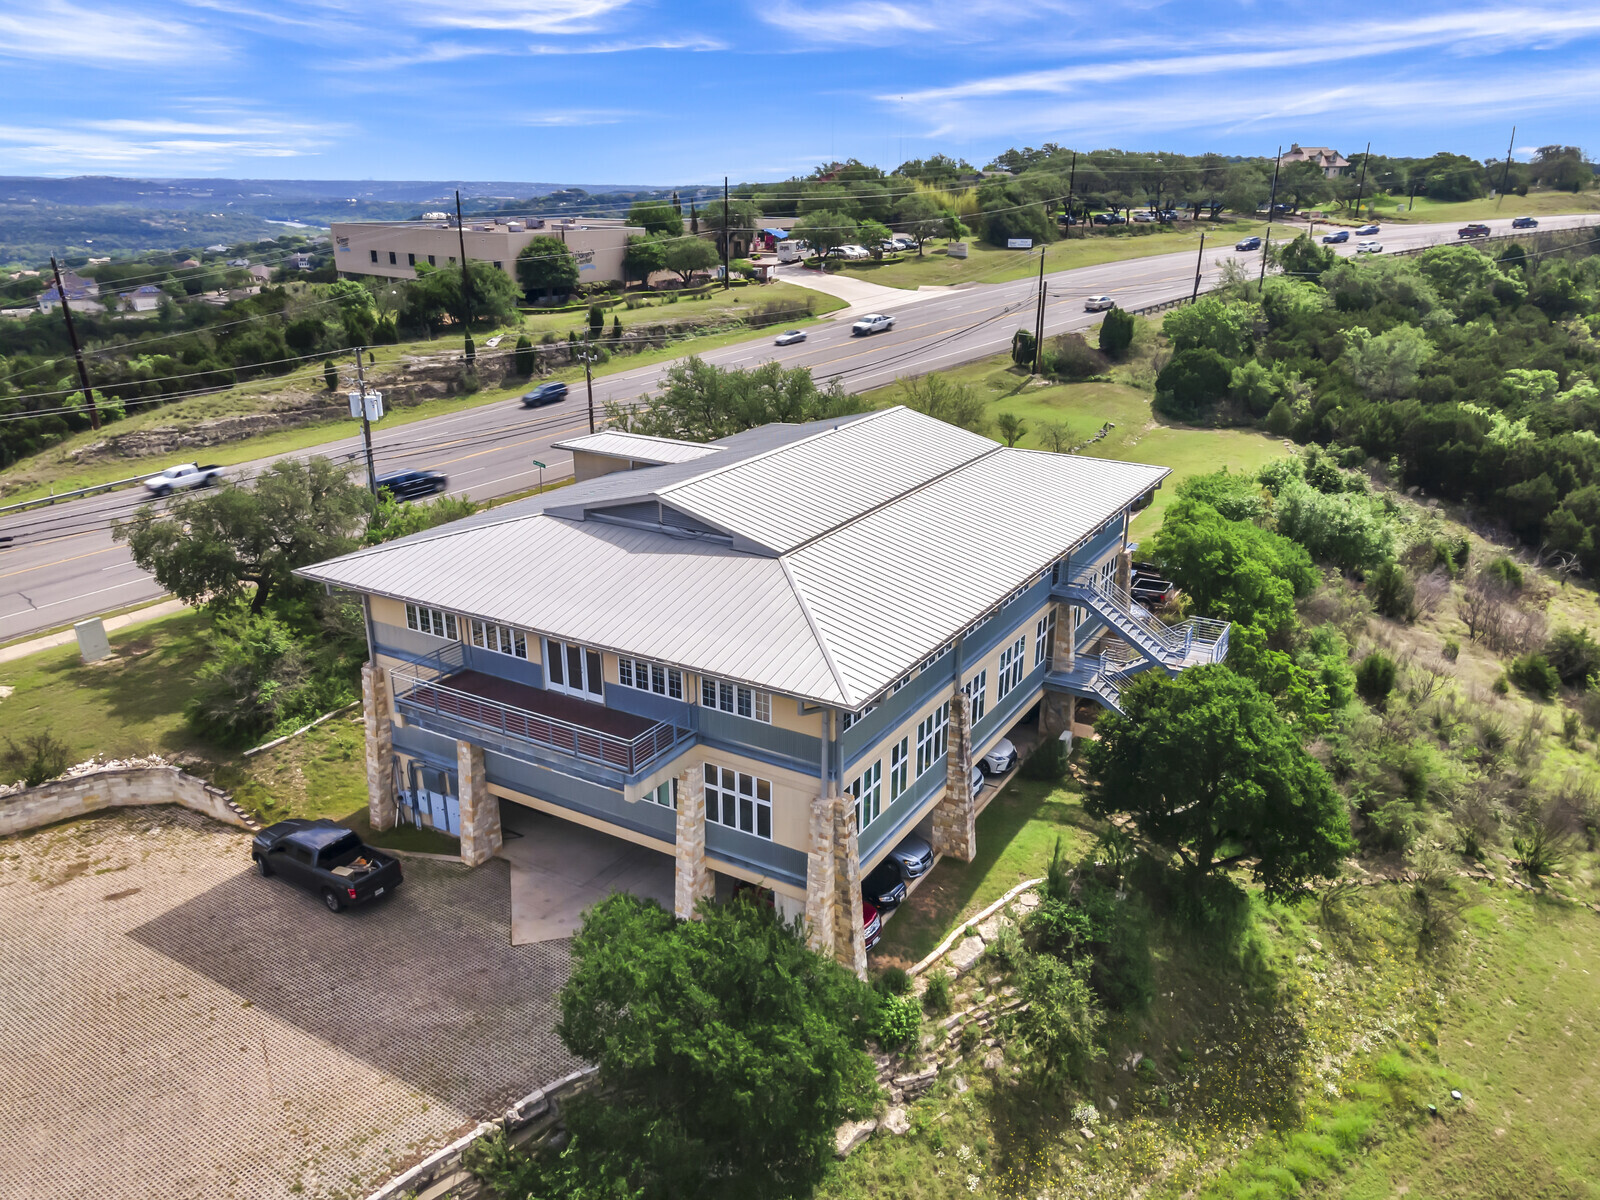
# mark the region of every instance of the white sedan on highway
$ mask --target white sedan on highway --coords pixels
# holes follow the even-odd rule
[[[852,336],[861,336],[889,330],[893,328],[895,319],[891,316],[880,314],[867,314],[856,321],[851,328]]]
[[[1375,254],[1382,253],[1384,248],[1380,242],[1372,240],[1358,242],[1356,253],[1361,254]]]
[[[775,340],[775,346],[785,346],[806,341],[807,335],[804,330],[789,330],[778,335]]]
[[[1110,296],[1104,295],[1086,297],[1085,303],[1085,312],[1092,312],[1105,311],[1115,307],[1115,302]]]

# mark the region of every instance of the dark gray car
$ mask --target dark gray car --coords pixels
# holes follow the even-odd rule
[[[933,861],[933,853],[931,845],[919,835],[910,835],[903,840],[890,852],[886,861],[893,861],[899,870],[902,878],[909,882],[923,875],[931,868]]]
[[[535,407],[556,403],[566,398],[568,394],[568,384],[558,381],[552,381],[543,384],[521,396],[521,402],[524,407]]]

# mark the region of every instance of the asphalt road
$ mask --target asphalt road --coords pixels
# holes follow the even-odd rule
[[[810,368],[820,385],[836,378],[852,393],[1004,351],[1018,326],[1031,327],[1037,281],[1026,279],[1000,284],[970,284],[942,293],[909,293],[882,302],[881,311],[897,316],[894,330],[867,338],[852,338],[846,321],[821,323],[798,346],[774,347],[768,334],[700,356],[719,366],[750,366],[769,360]],[[10,548],[0,550],[0,642],[158,597],[162,590],[111,537],[110,524],[147,502],[141,489],[106,493],[18,514],[0,521],[0,535],[13,538]],[[545,461],[547,483],[570,474],[571,455],[550,448],[553,442],[589,431],[585,397],[581,385],[562,404],[531,411],[505,401],[373,432],[377,469],[430,468],[448,474],[452,493],[482,500],[535,486],[539,478],[533,459]],[[1196,256],[1186,251],[1048,274],[1047,334],[1091,328],[1102,316],[1083,311],[1084,296],[1107,293],[1126,309],[1182,298],[1193,288]],[[635,401],[659,383],[670,362],[607,375],[594,382],[596,414],[610,400]],[[1456,240],[1457,223],[1384,230],[1379,238],[1388,252]],[[1239,252],[1225,243],[1205,252],[1201,288],[1214,283],[1226,258],[1258,263],[1260,252]],[[360,452],[360,437],[347,437],[298,453],[354,456]],[[1540,230],[1572,227],[1595,219],[1591,216],[1540,217]],[[274,461],[268,457],[229,469],[230,478],[248,477]],[[1494,235],[1511,232],[1509,217],[1488,222]],[[1335,250],[1354,255],[1355,237]]]

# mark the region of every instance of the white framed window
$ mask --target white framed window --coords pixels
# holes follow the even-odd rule
[[[1002,699],[1021,682],[1024,671],[1026,650],[1026,635],[1023,634],[1011,645],[1002,650],[996,688],[997,700]]]
[[[472,645],[477,647],[523,659],[528,658],[526,636],[522,631],[492,623],[487,623],[473,619],[470,623]]]
[[[840,717],[840,733],[844,732],[863,719],[879,707],[879,703],[873,703],[858,712],[841,712]]]
[[[772,839],[772,786],[770,781],[726,767],[705,763],[703,767],[705,788],[706,820],[768,840]]]
[[[771,720],[771,695],[766,692],[703,676],[701,680],[701,705],[705,707],[770,724]]]
[[[890,696],[896,694],[910,683],[912,678],[912,674],[907,674],[895,682],[891,687],[889,691]]]
[[[455,614],[432,608],[406,603],[407,625],[409,629],[452,640],[459,640]]]
[[[1075,631],[1083,625],[1088,617],[1088,610],[1078,606],[1073,606],[1072,611],[1073,629]]]
[[[945,753],[949,722],[950,702],[946,701],[921,721],[917,729],[917,753],[916,774],[919,779]]]
[[[927,670],[951,652],[954,642],[946,644],[923,662],[919,668],[919,673]]]
[[[974,675],[963,687],[963,691],[970,700],[970,721],[975,724],[984,714],[986,710],[987,680],[987,669]]]
[[[891,804],[907,790],[907,781],[909,749],[909,737],[904,737],[891,748],[889,789]]]
[[[851,794],[855,797],[854,806],[858,833],[879,816],[881,809],[881,788],[882,762],[878,759],[850,785]]]
[[[1038,622],[1036,628],[1036,639],[1034,659],[1035,666],[1047,663],[1054,653],[1054,642],[1056,622],[1056,609],[1052,606]]]
[[[547,638],[545,644],[546,688],[589,700],[603,699],[602,659],[599,651],[578,644]]]
[[[647,802],[652,803],[675,810],[678,806],[677,782],[676,778],[672,778],[643,794],[642,799]]]
[[[648,661],[618,656],[619,683],[625,686],[679,700],[683,699],[683,677],[679,670]]]

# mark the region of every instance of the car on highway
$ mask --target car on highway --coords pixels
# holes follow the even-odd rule
[[[1243,251],[1252,251],[1260,249],[1262,245],[1262,239],[1258,236],[1250,236],[1239,241],[1236,245],[1236,250]]]
[[[806,341],[807,333],[803,330],[796,329],[783,332],[775,338],[775,345],[785,346]]]
[[[1349,230],[1338,230],[1336,232],[1324,235],[1321,240],[1325,244],[1341,244],[1349,241],[1351,235]]]
[[[1018,756],[1014,744],[1007,738],[1002,738],[983,756],[979,764],[984,771],[991,776],[1003,774],[1014,766]]]
[[[894,908],[906,898],[908,890],[897,866],[892,860],[886,858],[862,880],[862,891],[864,900],[881,910]]]
[[[531,408],[560,402],[568,396],[568,384],[558,381],[551,381],[540,385],[519,397],[523,407]]]
[[[447,486],[447,478],[443,473],[429,470],[403,470],[377,476],[375,481],[379,491],[388,491],[396,501],[407,501],[424,496],[445,492]]]
[[[1356,232],[1358,236],[1366,237],[1376,235],[1380,233],[1380,227],[1374,224],[1369,224],[1359,228]]]
[[[221,466],[186,463],[167,468],[159,474],[142,480],[144,488],[155,496],[165,496],[174,491],[202,487],[209,487],[222,477],[224,470]]]
[[[1538,221],[1534,218],[1530,216],[1524,216],[1513,219],[1512,223],[1512,228],[1516,229],[1525,228],[1538,228]]]
[[[895,318],[882,314],[867,314],[856,321],[851,328],[852,336],[864,336],[893,329]]]
[[[1458,229],[1458,238],[1466,239],[1489,236],[1491,231],[1487,224],[1479,223],[1470,223]]]
[[[1106,311],[1116,306],[1114,300],[1108,295],[1086,297],[1084,308],[1086,312]]]
[[[260,874],[265,877],[277,876],[318,894],[326,908],[333,912],[392,893],[404,879],[399,861],[364,844],[355,832],[327,819],[293,818],[276,823],[254,835],[250,852]]]
[[[1357,254],[1373,254],[1382,253],[1384,248],[1381,243],[1374,240],[1368,240],[1358,243],[1357,250]]]

